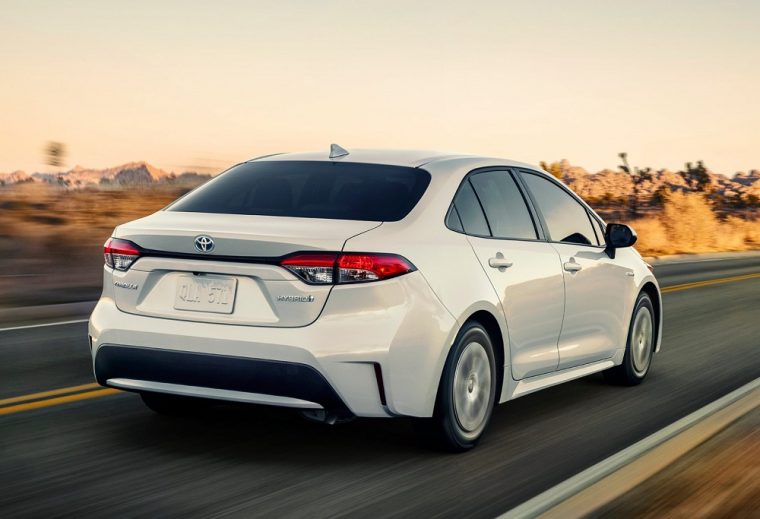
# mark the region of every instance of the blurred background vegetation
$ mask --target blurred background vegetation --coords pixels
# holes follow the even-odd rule
[[[153,213],[211,177],[195,173],[168,173],[144,163],[131,163],[104,170],[93,170],[77,167],[70,170],[28,175],[19,171],[0,178],[0,307],[20,306],[94,300],[100,294],[102,279],[102,246],[116,225]],[[701,162],[689,163],[679,172],[629,167],[625,156],[621,154],[621,168],[591,174],[565,161],[542,163],[542,167],[572,187],[607,221],[621,221],[631,224],[640,236],[636,247],[643,256],[760,249],[760,224],[757,192],[760,188],[760,172],[753,171],[730,178],[710,172]],[[60,169],[66,148],[60,143],[50,143],[46,150],[50,165]]]

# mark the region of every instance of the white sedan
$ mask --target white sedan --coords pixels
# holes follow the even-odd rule
[[[415,417],[429,440],[451,450],[468,450],[480,440],[496,404],[598,371],[617,383],[636,385],[646,377],[662,336],[661,298],[657,280],[633,246],[637,235],[626,225],[606,223],[569,188],[538,168],[510,160],[415,151],[347,151],[334,144],[329,153],[281,154],[240,163],[155,214],[118,226],[105,246],[104,292],[89,322],[95,376],[99,384],[140,393],[147,406],[159,412],[172,412],[199,398],[245,402],[297,408],[310,417],[332,423],[354,417]]]

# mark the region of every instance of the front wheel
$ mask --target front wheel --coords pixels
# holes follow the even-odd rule
[[[420,429],[425,441],[432,440],[435,445],[444,449],[457,452],[469,450],[477,444],[489,422],[494,408],[497,378],[494,353],[492,343],[485,329],[475,321],[466,324],[460,332],[448,356],[441,378],[433,418],[422,420]]]
[[[631,320],[624,358],[622,364],[604,372],[605,378],[612,383],[631,386],[640,384],[646,376],[651,366],[655,342],[655,323],[653,306],[650,298],[647,294],[642,292],[638,297]]]

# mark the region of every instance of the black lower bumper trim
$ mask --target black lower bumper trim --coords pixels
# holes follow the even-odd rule
[[[264,394],[295,398],[320,404],[328,411],[343,417],[353,416],[351,412],[322,374],[312,367],[305,364],[211,354],[115,345],[103,345],[98,349],[94,364],[94,370],[98,383],[105,386],[108,379],[121,378]]]

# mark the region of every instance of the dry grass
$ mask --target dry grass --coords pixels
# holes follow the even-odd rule
[[[89,300],[97,297],[102,283],[102,246],[116,225],[147,215],[163,207],[185,192],[187,188],[168,186],[141,189],[87,190],[68,190],[53,186],[37,184],[22,184],[14,187],[0,189],[0,306],[11,306]]]
[[[699,194],[674,192],[666,199],[662,212],[656,216],[644,218],[630,222],[631,226],[635,229],[639,237],[636,247],[643,255],[655,255],[725,251],[740,251],[760,248],[760,222],[730,216],[722,220],[718,218],[707,200]]]

